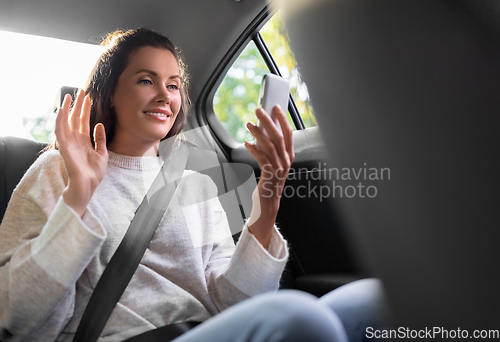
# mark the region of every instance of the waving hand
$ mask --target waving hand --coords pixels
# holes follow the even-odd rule
[[[90,138],[90,117],[91,101],[89,96],[85,96],[82,90],[78,94],[73,109],[70,109],[71,95],[66,95],[57,116],[55,133],[58,141],[59,149],[65,165],[69,179],[68,184],[63,193],[64,200],[75,212],[81,216],[84,212],[96,188],[104,177],[106,171],[108,156],[104,126],[100,123],[95,126],[93,132],[95,144],[95,149],[92,145]]]

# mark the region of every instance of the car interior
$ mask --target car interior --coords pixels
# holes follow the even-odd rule
[[[239,115],[236,110],[217,114],[226,75],[238,74],[233,67],[252,43],[262,60],[265,72],[291,77],[300,70],[299,79],[307,84],[316,122],[311,123],[298,99],[290,94],[288,116],[295,129],[293,134],[296,157],[281,202],[277,223],[290,248],[290,258],[280,287],[302,290],[319,296],[356,279],[376,277],[383,281],[396,326],[429,327],[437,326],[497,328],[500,321],[499,221],[500,165],[496,159],[500,151],[500,44],[500,6],[494,1],[376,1],[267,1],[263,0],[183,1],[96,1],[0,0],[0,30],[97,45],[105,34],[119,28],[147,27],[165,34],[182,50],[190,76],[190,96],[193,104],[186,129],[202,129],[197,146],[210,146],[221,164],[242,165],[259,177],[260,171],[257,163],[243,145],[240,137],[233,134],[224,118]],[[13,189],[47,143],[20,137],[4,136],[0,138],[0,220],[5,211]],[[282,16],[298,67],[288,74],[278,63],[260,31],[276,14]],[[239,226],[247,217],[246,198],[240,194],[236,214],[233,203],[224,203],[231,226]],[[74,93],[73,84],[61,84],[60,94],[53,94],[57,104],[65,93]],[[208,171],[223,194],[230,190]],[[242,87],[228,83],[233,95]],[[191,166],[196,167],[197,153],[190,156]],[[250,115],[255,107],[247,106]]]

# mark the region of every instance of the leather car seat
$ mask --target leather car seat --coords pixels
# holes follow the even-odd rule
[[[0,223],[2,220],[13,191],[26,171],[37,158],[48,144],[37,142],[27,139],[15,137],[0,137]],[[69,86],[63,86],[58,90],[54,104],[53,112],[56,112],[61,105],[65,95],[70,94],[74,97],[79,88]]]
[[[41,151],[47,144],[33,141],[28,139],[13,137],[0,137],[0,223],[2,219],[14,189],[19,182],[26,171],[30,166],[38,157]]]

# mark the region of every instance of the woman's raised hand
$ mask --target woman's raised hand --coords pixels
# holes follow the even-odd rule
[[[258,146],[249,143],[245,143],[248,150],[254,157],[257,161],[261,170],[261,176],[256,189],[252,196],[253,204],[248,226],[249,231],[254,235],[266,249],[269,245],[284,185],[290,169],[295,157],[294,152],[292,134],[293,130],[287,119],[286,114],[280,106],[273,107],[273,114],[277,118],[282,132],[280,132],[270,117],[262,108],[256,110],[257,117],[266,133],[264,133],[262,129],[251,123],[247,123],[247,127],[252,135],[257,139]]]
[[[64,161],[68,177],[68,183],[63,193],[64,200],[78,215],[82,216],[96,188],[104,177],[107,166],[108,154],[106,146],[106,136],[104,126],[100,123],[95,126],[93,132],[95,144],[95,149],[92,145],[90,138],[90,119],[91,101],[89,96],[85,96],[84,91],[80,90],[73,107],[71,110],[71,95],[66,95],[57,116],[55,133],[57,138],[59,150]]]

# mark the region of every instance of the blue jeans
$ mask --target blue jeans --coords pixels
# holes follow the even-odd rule
[[[268,293],[257,296],[240,303],[211,318],[173,341],[178,342],[282,342],[310,342],[317,341],[354,342],[366,340],[365,335],[367,326],[380,330],[388,325],[389,315],[385,302],[383,290],[379,281],[375,279],[364,279],[343,286],[318,299],[310,294],[294,290],[284,290],[273,293]]]

